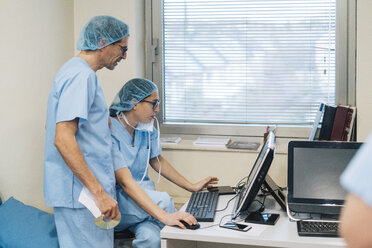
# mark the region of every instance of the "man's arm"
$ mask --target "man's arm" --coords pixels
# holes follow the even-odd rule
[[[177,171],[173,166],[169,164],[169,162],[160,155],[158,156],[159,160],[155,157],[151,159],[150,160],[150,165],[158,172],[160,167],[159,162],[160,160],[161,166],[161,175],[162,175],[169,180],[179,186],[191,192],[199,191],[200,190],[206,187],[211,186],[218,183],[218,178],[210,176],[210,177],[205,178],[198,182],[194,184],[190,182]]]
[[[118,203],[112,198],[107,194],[86,163],[80,148],[77,143],[75,135],[78,129],[78,123],[79,119],[77,118],[71,121],[60,122],[56,124],[56,130],[54,144],[63,158],[66,163],[71,170],[80,180],[88,189],[93,195],[96,203],[101,212],[109,219],[113,219],[119,214]]]
[[[155,218],[166,225],[177,225],[185,229],[184,225],[179,221],[182,220],[186,221],[189,225],[196,224],[196,219],[188,213],[180,211],[170,214],[165,211],[152,201],[150,197],[146,193],[138,184],[133,178],[131,173],[128,168],[122,168],[115,171],[115,174],[117,182],[125,192],[125,193],[129,195],[138,206]]]
[[[348,247],[353,248],[357,248],[372,247],[372,237],[371,233],[372,229],[372,208],[368,205],[361,199],[353,194],[349,194],[346,199],[345,206],[341,214],[341,218],[340,233],[342,237],[347,241]]]

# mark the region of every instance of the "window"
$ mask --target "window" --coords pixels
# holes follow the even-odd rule
[[[147,34],[148,46],[147,69],[147,77],[158,83],[160,94],[162,99],[161,120],[163,132],[217,134],[231,135],[238,133],[244,135],[254,135],[260,126],[275,125],[286,131],[284,136],[298,136],[298,130],[302,130],[300,136],[307,136],[320,102],[331,104],[354,104],[354,88],[352,82],[352,66],[349,59],[350,48],[348,32],[348,19],[350,8],[348,1],[324,0],[294,0],[290,1],[274,0],[152,0],[147,9],[151,20]]]

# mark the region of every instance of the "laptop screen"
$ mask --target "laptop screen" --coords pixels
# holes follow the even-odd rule
[[[294,141],[289,143],[288,158],[288,203],[291,210],[297,212],[326,213],[337,214],[343,204],[347,192],[340,185],[339,179],[342,173],[362,143],[350,142],[325,142],[303,141]]]

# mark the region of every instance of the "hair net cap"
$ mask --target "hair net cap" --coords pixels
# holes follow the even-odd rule
[[[79,38],[77,42],[77,50],[95,50],[100,49],[115,42],[120,40],[125,37],[129,35],[129,27],[126,23],[111,16],[95,16],[89,20],[81,30]]]
[[[110,116],[116,116],[117,112],[127,111],[131,110],[134,106],[154,92],[158,90],[157,86],[151,81],[146,79],[140,78],[135,78],[128,81],[121,89],[117,94],[114,99],[109,109],[110,111]]]

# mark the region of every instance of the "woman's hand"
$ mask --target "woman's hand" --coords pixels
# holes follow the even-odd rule
[[[186,212],[182,211],[180,211],[170,214],[167,213],[163,220],[159,220],[162,222],[166,225],[171,226],[178,226],[184,229],[186,229],[186,228],[180,221],[182,220],[189,224],[190,225],[195,225],[197,222],[197,220],[190,214]]]
[[[219,179],[216,177],[214,177],[210,176],[192,185],[191,191],[194,192],[199,191],[205,188],[211,187],[216,184],[218,183]]]

